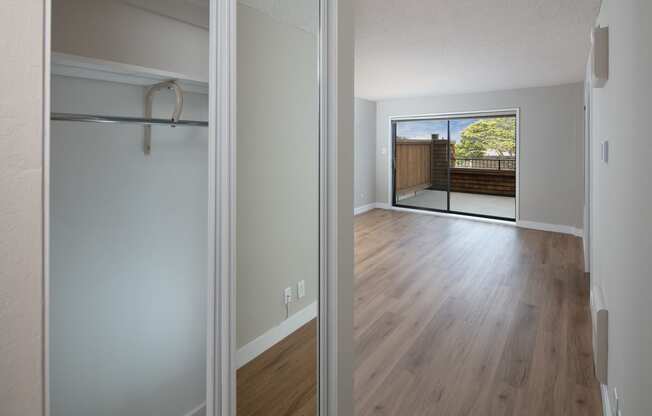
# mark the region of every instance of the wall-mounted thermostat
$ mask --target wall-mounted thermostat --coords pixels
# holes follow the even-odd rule
[[[592,84],[594,88],[603,88],[609,79],[609,32],[608,27],[596,27],[592,33],[592,76]]]

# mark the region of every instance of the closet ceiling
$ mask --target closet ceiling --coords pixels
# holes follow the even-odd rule
[[[583,80],[590,43],[590,30],[600,7],[600,0],[355,0],[355,36],[356,96],[377,100],[390,98],[476,92],[564,84]]]
[[[315,0],[237,0],[239,4],[255,9],[279,22],[287,24],[310,33],[316,34],[318,29],[318,11]],[[208,29],[209,25],[209,6],[210,0],[113,0],[118,1],[165,16]]]
[[[208,29],[209,27],[209,16],[208,9],[210,0],[119,0],[124,3],[165,16]]]

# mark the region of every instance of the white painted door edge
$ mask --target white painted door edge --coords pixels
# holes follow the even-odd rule
[[[236,169],[236,24],[237,0],[211,1],[210,18],[209,133],[209,138],[214,138],[213,143],[209,140],[210,156],[214,161],[215,169],[208,186],[214,201],[211,217],[214,237],[211,242],[214,254],[213,259],[214,280],[209,294],[211,314],[208,327],[207,382],[207,416],[234,416],[236,412],[235,330],[236,326],[235,283],[236,234],[235,225],[236,199],[235,195]]]

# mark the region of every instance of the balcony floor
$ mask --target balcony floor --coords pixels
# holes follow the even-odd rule
[[[451,211],[505,218],[515,219],[515,214],[516,202],[514,197],[508,197],[465,193],[451,192],[450,200],[451,198],[450,207]],[[446,210],[446,192],[433,190],[423,190],[412,194],[400,197],[399,205],[420,208]]]

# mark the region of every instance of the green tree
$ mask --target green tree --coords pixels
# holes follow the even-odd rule
[[[498,118],[490,118],[482,119],[468,126],[461,134],[461,140],[455,147],[456,156],[459,158],[477,158],[485,156],[487,151],[493,151],[502,156],[514,157],[516,149],[516,121],[514,117],[502,117]]]

